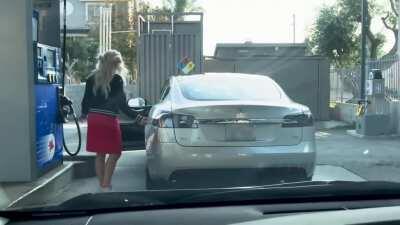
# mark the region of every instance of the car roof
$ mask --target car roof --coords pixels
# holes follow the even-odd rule
[[[188,80],[188,79],[215,78],[219,79],[228,78],[247,78],[251,77],[254,78],[261,78],[267,80],[273,80],[267,75],[248,74],[242,73],[205,73],[203,74],[183,75],[173,76],[173,78],[179,81]]]

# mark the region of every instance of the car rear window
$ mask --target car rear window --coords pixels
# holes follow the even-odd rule
[[[273,81],[266,77],[252,76],[236,76],[228,77],[226,76],[222,77],[220,76],[204,75],[204,77],[199,76],[182,79],[178,82],[184,97],[191,100],[206,101],[242,100],[253,101],[274,100],[282,99],[282,94]]]

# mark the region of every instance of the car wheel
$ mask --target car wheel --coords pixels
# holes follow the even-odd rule
[[[166,188],[166,186],[163,181],[162,183],[160,180],[156,180],[150,177],[149,171],[147,167],[146,170],[146,189],[151,190],[162,189]]]
[[[312,181],[312,176],[313,178],[312,174],[311,176],[305,178],[305,181]]]

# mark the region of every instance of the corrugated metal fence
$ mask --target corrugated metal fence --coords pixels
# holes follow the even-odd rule
[[[194,70],[190,74],[198,74],[203,72],[203,60],[202,47],[203,49],[202,34],[203,30],[202,23],[203,13],[188,13],[190,14],[169,15],[172,21],[166,22],[151,22],[149,16],[138,17],[140,25],[138,41],[138,68],[139,96],[145,98],[149,103],[154,104],[159,100],[161,89],[170,76],[179,74],[178,64],[186,57],[195,64]],[[196,16],[200,16],[199,21],[175,21],[175,18],[182,18],[183,15]]]
[[[179,74],[177,65],[183,58],[187,57],[191,59],[196,66],[192,73],[201,73],[203,65],[200,48],[201,46],[198,41],[196,35],[190,34],[145,34],[140,37],[139,54],[140,54],[139,61],[139,95],[143,97],[153,104],[159,99],[162,86],[168,79],[170,76]]]
[[[330,73],[330,101],[333,102],[342,102],[342,103],[346,102],[357,101],[360,97],[360,86],[359,88],[360,80],[360,68],[356,67],[352,68],[331,68]]]

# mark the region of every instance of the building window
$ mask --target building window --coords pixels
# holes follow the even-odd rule
[[[100,10],[101,4],[91,3],[86,3],[86,20],[88,23],[92,23],[98,21],[100,16]]]

